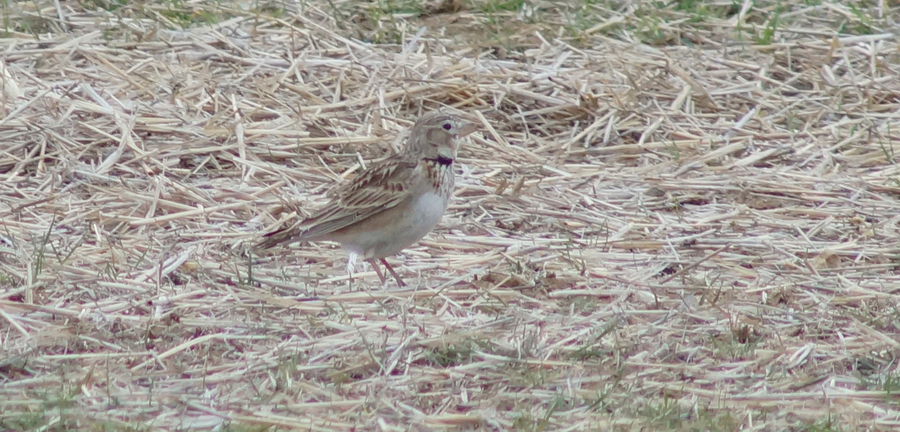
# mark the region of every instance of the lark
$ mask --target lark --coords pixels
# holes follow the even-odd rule
[[[349,252],[348,271],[359,256],[372,265],[383,285],[386,280],[376,261],[384,265],[400,286],[406,285],[385,258],[396,254],[424,237],[439,223],[447,207],[454,188],[454,171],[460,139],[476,130],[475,123],[444,112],[433,112],[420,117],[412,128],[406,145],[402,151],[384,160],[371,164],[368,169],[350,181],[336,186],[332,194],[333,199],[306,219],[285,228],[268,233],[258,247],[264,249],[297,241],[302,242],[333,241]]]

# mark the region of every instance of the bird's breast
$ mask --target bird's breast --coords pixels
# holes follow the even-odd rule
[[[452,193],[455,185],[453,168],[453,164],[447,165],[443,165],[433,161],[427,161],[425,165],[426,173],[431,189],[437,193],[448,198]]]
[[[430,230],[439,223],[446,209],[449,198],[448,196],[442,196],[438,193],[434,192],[427,192],[415,198],[413,205],[411,207],[411,211],[405,216],[411,220],[411,226],[426,228],[426,232]]]

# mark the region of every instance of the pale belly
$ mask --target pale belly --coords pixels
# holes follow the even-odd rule
[[[375,258],[376,259],[394,255],[421,239],[439,223],[445,211],[448,200],[434,193],[429,192],[416,199],[369,219],[366,230],[357,230],[335,239],[342,244],[343,248],[360,256],[365,259]]]

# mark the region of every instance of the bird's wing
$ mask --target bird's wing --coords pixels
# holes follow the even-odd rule
[[[321,239],[329,234],[375,215],[393,207],[407,199],[411,191],[411,186],[416,184],[419,176],[425,175],[416,161],[390,159],[373,164],[367,170],[349,182],[337,187],[333,194],[335,198],[310,217],[289,227],[268,233],[258,247],[265,249],[290,240],[312,240]]]

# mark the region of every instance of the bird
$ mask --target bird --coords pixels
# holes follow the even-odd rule
[[[283,228],[266,233],[258,245],[257,249],[269,249],[277,245],[301,242],[334,241],[349,253],[348,270],[352,274],[353,263],[360,256],[372,265],[382,284],[386,285],[386,279],[378,266],[376,260],[385,266],[399,286],[407,286],[385,258],[398,253],[421,239],[439,223],[445,212],[454,189],[455,179],[454,172],[460,139],[476,131],[477,123],[471,118],[435,110],[421,116],[413,125],[404,148],[386,159],[373,163],[363,172],[351,180],[337,185],[328,194],[332,199],[305,219]]]

